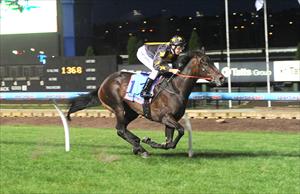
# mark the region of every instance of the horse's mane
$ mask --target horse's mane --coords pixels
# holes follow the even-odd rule
[[[205,55],[204,51],[202,50],[191,50],[193,51],[189,51],[183,54],[178,57],[175,63],[177,64],[177,67],[181,68],[186,66],[191,59],[196,56],[201,56]]]

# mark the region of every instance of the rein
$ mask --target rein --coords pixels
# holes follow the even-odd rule
[[[209,81],[213,79],[209,77],[205,77],[195,76],[189,75],[177,73],[176,75],[182,77],[186,78],[199,79],[203,79]]]

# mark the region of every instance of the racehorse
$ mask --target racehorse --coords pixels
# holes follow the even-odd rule
[[[185,112],[187,102],[190,94],[198,79],[200,78],[205,79],[219,86],[223,84],[224,80],[224,77],[214,65],[207,55],[200,51],[191,51],[178,59],[176,64],[180,71],[178,74],[166,77],[160,86],[155,87],[154,92],[154,96],[150,104],[151,114],[152,115],[147,118],[153,121],[161,123],[165,125],[166,142],[161,144],[154,141],[147,137],[142,140],[142,142],[147,144],[154,148],[167,149],[174,149],[181,138],[184,134],[184,128],[179,122]],[[70,121],[70,114],[88,107],[99,105],[100,103],[115,114],[117,134],[133,146],[133,153],[141,155],[143,157],[148,157],[149,153],[142,147],[140,138],[138,137],[127,129],[128,124],[138,117],[139,115],[143,115],[143,105],[128,100],[124,98],[128,84],[133,73],[120,71],[112,74],[106,78],[98,89],[87,94],[75,98],[70,101],[70,106],[67,117]],[[177,130],[178,132],[177,136],[173,140],[174,131]]]

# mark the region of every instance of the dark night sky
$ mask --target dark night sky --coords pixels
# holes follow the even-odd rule
[[[224,22],[225,18],[224,14],[225,10],[224,0],[75,0],[77,13],[76,18],[78,29],[77,33],[79,37],[86,37],[77,40],[81,40],[80,44],[92,45],[99,45],[98,48],[99,53],[111,50],[117,52],[125,52],[128,36],[133,34],[143,41],[164,41],[172,34],[177,33],[188,38],[192,29],[196,29],[204,45],[209,49],[216,49],[225,45],[224,40],[225,26]],[[263,9],[257,12],[255,6],[255,0],[228,0],[229,6],[231,34],[235,37],[231,44],[233,48],[247,48],[262,47],[263,43]],[[272,36],[270,39],[270,45],[275,47],[290,46],[294,46],[296,42],[299,42],[300,6],[297,0],[267,0],[267,5],[269,17],[269,21],[272,25]],[[150,32],[150,28],[155,30]],[[87,30],[82,31],[83,27]],[[292,25],[288,22],[293,22]]]
[[[108,1],[94,0],[79,0],[80,3],[92,3],[93,12],[94,18],[93,18],[96,23],[100,22],[105,22],[109,20],[126,20],[131,19],[130,17],[132,10],[140,10],[143,15],[148,16],[153,16],[161,14],[161,9],[166,9],[165,15],[172,13],[177,13],[176,16],[187,16],[194,15],[195,11],[199,11],[205,15],[211,15],[222,14],[224,11],[224,0],[156,0],[112,0]],[[277,12],[287,10],[294,8],[300,8],[298,0],[268,0],[267,3],[269,12]],[[228,0],[229,4],[229,12],[255,12],[255,5],[254,7],[255,0]]]

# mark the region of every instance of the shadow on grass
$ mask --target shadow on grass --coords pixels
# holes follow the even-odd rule
[[[249,152],[241,151],[232,152],[228,151],[224,151],[204,150],[206,151],[201,150],[197,150],[193,152],[193,154],[192,158],[205,158],[203,159],[215,158],[219,159],[226,158],[231,158],[248,157],[252,158],[257,157],[295,157],[300,158],[300,153],[284,153],[272,151]],[[102,148],[110,148],[117,149],[128,150],[128,152],[119,152],[116,154],[125,155],[131,155],[133,154],[130,149],[129,147],[120,145],[115,145],[93,144],[84,144],[80,143],[82,144],[71,144],[72,147],[79,147]],[[13,145],[17,145],[34,146],[38,145],[40,146],[63,147],[66,145],[62,143],[36,142],[31,142],[5,141],[1,141],[0,144]],[[150,158],[152,156],[156,156],[168,158],[187,158],[189,153],[180,151],[181,152],[161,152],[157,153],[154,149],[150,154]]]
[[[224,152],[218,151],[194,151],[192,158],[207,158],[205,159],[214,158],[220,158],[220,159],[224,158],[228,158],[251,157],[249,158],[256,157],[277,157],[275,156],[284,157],[299,157],[300,159],[300,153],[283,153],[270,151],[254,152],[243,152],[239,151],[235,152],[222,151]],[[153,155],[156,156],[164,157],[168,158],[175,157],[173,158],[180,157],[188,157],[188,153],[187,152],[169,153],[155,153],[154,151]]]
[[[42,146],[59,147],[63,147],[66,145],[62,143],[58,143],[42,142],[27,142],[9,141],[0,141],[0,144],[13,145],[18,145],[33,146],[37,145]],[[112,145],[94,144],[85,144],[79,143],[81,144],[71,144],[72,147],[83,147],[100,148],[109,148],[124,149],[128,149],[128,147],[119,145]]]

